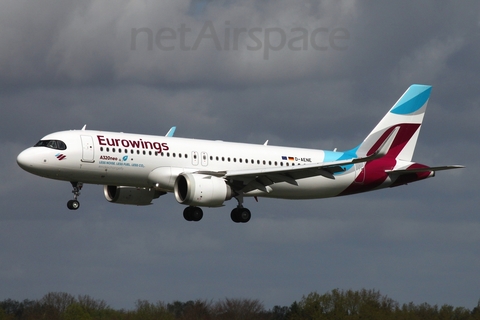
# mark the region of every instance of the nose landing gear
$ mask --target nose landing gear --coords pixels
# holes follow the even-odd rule
[[[81,182],[71,182],[73,189],[72,193],[74,194],[74,199],[67,202],[67,205],[68,209],[72,210],[76,210],[79,208],[80,204],[78,200],[77,199],[80,194],[80,191],[83,186],[83,183]]]

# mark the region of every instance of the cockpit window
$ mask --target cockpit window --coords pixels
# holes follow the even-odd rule
[[[45,147],[59,150],[63,150],[67,149],[66,145],[63,141],[57,140],[40,140],[36,145],[35,143],[34,147]]]

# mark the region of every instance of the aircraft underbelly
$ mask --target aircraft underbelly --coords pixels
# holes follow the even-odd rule
[[[147,170],[141,169],[133,169],[121,168],[113,166],[96,166],[88,164],[87,165],[83,164],[81,167],[81,171],[76,171],[75,181],[80,181],[84,183],[107,185],[112,185],[135,186],[142,187],[148,184],[147,178],[148,174]]]

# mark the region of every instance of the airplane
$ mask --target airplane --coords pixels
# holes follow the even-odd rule
[[[251,218],[251,211],[243,206],[244,198],[253,197],[258,201],[258,197],[289,199],[315,199],[348,195],[402,185],[432,177],[436,171],[463,168],[460,164],[432,167],[411,161],[431,91],[431,86],[415,84],[410,86],[364,140],[357,147],[344,151],[335,151],[273,146],[268,145],[268,141],[261,145],[173,137],[175,126],[164,136],[109,132],[83,129],[57,132],[45,136],[36,144],[20,153],[17,158],[18,165],[27,172],[47,178],[71,182],[74,198],[67,203],[68,209],[77,210],[80,205],[78,197],[84,183],[103,185],[106,200],[113,203],[131,205],[149,205],[155,199],[168,193],[173,193],[177,202],[185,206],[183,216],[188,221],[200,221],[204,215],[201,207],[222,207],[226,201],[235,198],[238,204],[230,213],[231,220],[237,223],[247,223]]]

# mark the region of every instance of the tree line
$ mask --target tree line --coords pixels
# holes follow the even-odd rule
[[[313,292],[294,302],[289,306],[275,306],[268,311],[258,299],[233,299],[227,298],[218,301],[200,300],[183,302],[177,301],[166,303],[160,301],[153,303],[146,300],[137,300],[133,310],[117,310],[112,308],[103,300],[98,300],[86,295],[75,296],[62,292],[52,292],[48,293],[38,300],[28,300],[18,301],[10,299],[6,299],[0,302],[0,320],[38,320],[42,319],[55,320],[87,320],[100,319],[111,320],[242,320],[319,320],[323,319],[348,320],[352,319],[413,320],[480,320],[480,302],[472,309],[447,305],[438,306],[425,303],[419,304],[410,303],[402,305],[378,291],[362,289],[357,291],[336,289],[324,294]]]

